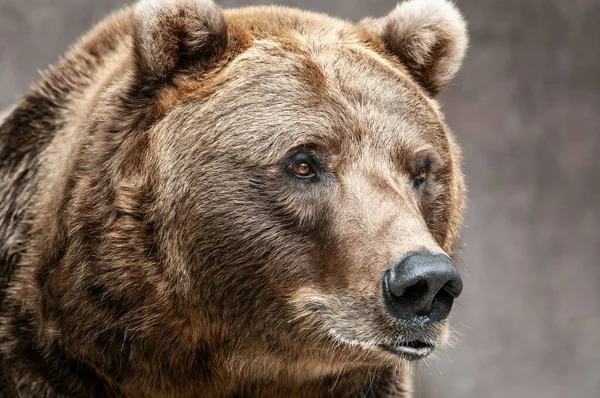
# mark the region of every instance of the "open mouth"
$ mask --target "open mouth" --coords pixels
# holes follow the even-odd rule
[[[386,351],[399,356],[405,359],[410,361],[417,360],[421,359],[427,356],[433,352],[435,348],[433,345],[426,343],[422,341],[414,340],[415,341],[404,342],[393,346],[389,345],[381,345],[380,347]]]

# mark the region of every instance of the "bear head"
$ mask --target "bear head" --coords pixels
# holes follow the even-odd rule
[[[164,376],[186,373],[192,378],[217,378],[226,373],[240,379],[283,377],[297,380],[358,368],[394,366],[429,354],[447,336],[447,316],[463,285],[451,261],[463,212],[464,192],[459,150],[434,97],[449,83],[461,65],[467,44],[465,23],[453,4],[444,0],[410,0],[399,4],[388,16],[353,24],[319,14],[280,7],[259,7],[223,11],[210,0],[143,0],[129,12],[133,24],[123,67],[103,85],[85,122],[87,139],[73,159],[59,225],[47,230],[57,232],[48,240],[54,249],[42,257],[60,264],[38,273],[45,322],[60,333],[71,351],[117,381],[134,373],[146,373],[159,388],[169,382],[150,375],[168,366]]]

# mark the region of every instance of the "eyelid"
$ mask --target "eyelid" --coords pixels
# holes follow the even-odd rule
[[[300,160],[305,161],[303,160],[311,161],[313,160],[313,156],[307,151],[298,151],[300,152],[293,153],[291,157],[291,159],[296,160]]]
[[[290,164],[295,161],[302,161],[307,163],[316,172],[322,172],[326,170],[324,170],[327,159],[323,154],[313,149],[309,148],[299,148],[296,152],[292,152],[288,157],[288,163]]]
[[[416,160],[413,164],[412,173],[414,175],[418,175],[420,171],[424,168],[426,169],[428,173],[434,173],[442,167],[442,162],[440,156],[436,152],[432,151],[427,151],[427,152],[417,154]]]

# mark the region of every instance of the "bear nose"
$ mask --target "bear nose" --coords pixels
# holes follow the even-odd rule
[[[399,319],[410,320],[420,316],[427,316],[430,322],[438,322],[446,319],[450,312],[454,299],[461,294],[463,287],[462,280],[456,268],[450,259],[444,254],[415,253],[406,257],[391,268],[384,272],[383,281],[383,294],[386,307],[391,314]]]

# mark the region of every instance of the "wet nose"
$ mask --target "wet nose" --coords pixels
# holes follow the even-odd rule
[[[384,272],[383,279],[383,290],[384,302],[388,311],[394,316],[400,319],[409,320],[419,317],[428,317],[430,322],[438,322],[448,318],[454,299],[461,294],[463,287],[461,278],[456,268],[450,259],[444,254],[415,253],[406,257]]]

